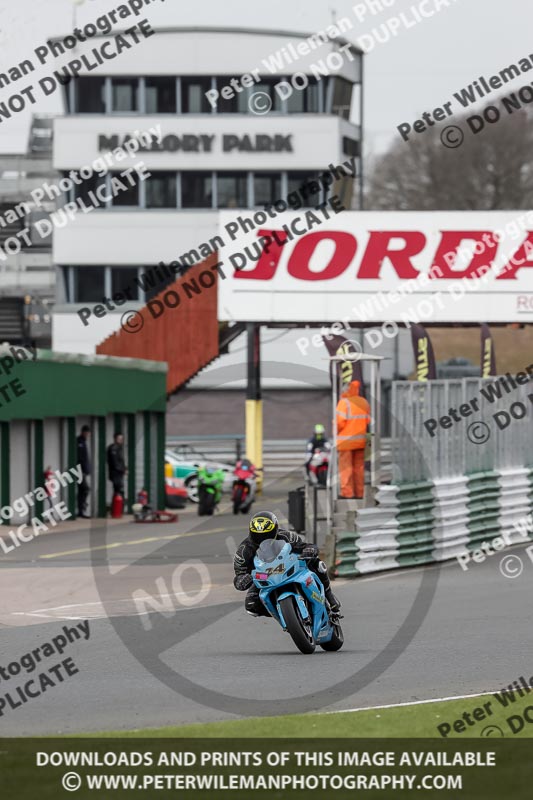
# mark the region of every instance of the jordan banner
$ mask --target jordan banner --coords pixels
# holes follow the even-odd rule
[[[481,323],[481,377],[486,378],[497,375],[494,341],[490,329],[486,323]]]
[[[428,334],[423,326],[416,324],[411,327],[412,339],[415,362],[415,380],[420,381],[436,380],[436,370],[435,359],[432,345]]]
[[[345,386],[353,380],[359,381],[360,385],[360,395],[365,397],[361,362],[358,360],[347,360],[344,362],[337,362],[337,373],[340,379],[341,386]],[[336,356],[359,353],[353,342],[343,336],[330,334],[322,337],[330,356]],[[333,383],[333,364],[330,362],[330,377]]]

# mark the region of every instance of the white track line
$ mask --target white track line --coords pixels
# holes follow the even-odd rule
[[[329,711],[324,713],[330,714],[349,713],[363,711],[368,711],[385,709],[389,708],[404,707],[426,704],[433,703],[440,703],[448,701],[481,697],[491,694],[496,691],[501,691],[501,686],[500,689],[490,690],[479,693],[438,698],[432,698],[424,700],[389,704],[367,707]]]

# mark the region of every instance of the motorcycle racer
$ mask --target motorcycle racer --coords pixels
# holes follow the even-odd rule
[[[313,436],[309,438],[306,447],[306,458],[305,469],[308,476],[309,474],[309,466],[315,450],[320,450],[329,453],[331,449],[331,444],[329,439],[325,433],[325,428],[323,424],[315,424]]]
[[[245,610],[253,616],[271,616],[259,598],[259,590],[253,583],[251,573],[254,566],[254,557],[261,543],[267,539],[280,539],[291,544],[293,552],[306,559],[310,570],[315,573],[323,585],[326,598],[334,614],[340,610],[340,603],[332,591],[326,564],[318,558],[318,546],[307,543],[295,532],[280,529],[276,515],[267,511],[254,514],[250,519],[248,536],[240,543],[234,557],[234,586],[239,591],[248,591],[245,600]]]

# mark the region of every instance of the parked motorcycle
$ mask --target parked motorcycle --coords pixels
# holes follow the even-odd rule
[[[327,451],[315,448],[308,468],[309,482],[314,485],[327,486],[327,477],[329,465],[329,454]]]
[[[256,485],[256,471],[254,465],[247,459],[240,459],[236,464],[234,471],[234,480],[232,490],[232,495],[233,513],[238,514],[239,512],[246,513],[249,511],[255,497]]]
[[[198,470],[198,516],[212,515],[221,498],[222,492],[222,487],[225,476],[224,471],[220,469],[215,469],[208,467],[200,467]]]
[[[290,544],[281,540],[267,539],[259,547],[254,559],[253,581],[259,590],[259,597],[273,618],[277,620],[284,630],[288,631],[293,641],[300,651],[305,654],[313,653],[317,645],[328,651],[338,651],[344,643],[343,633],[339,621],[342,615],[331,611],[324,594],[323,585],[314,573],[308,569],[306,561],[293,552]]]

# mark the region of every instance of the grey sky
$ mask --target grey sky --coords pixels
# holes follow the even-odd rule
[[[483,0],[449,0],[450,6],[408,29],[400,25],[397,36],[384,44],[378,44],[365,56],[366,120],[367,151],[377,153],[398,137],[395,126],[406,121],[412,123],[421,112],[432,109],[451,99],[454,92],[469,84],[480,75],[488,76],[532,53],[533,6],[530,0],[506,0],[504,4]],[[185,3],[180,0],[168,0],[147,8],[146,15],[154,25],[210,25],[284,29],[311,32],[324,29],[332,20],[332,8],[339,17],[350,17],[355,27],[346,37],[354,41],[362,34],[371,35],[374,28],[380,29],[379,36],[383,38],[382,24],[403,11],[411,25],[415,18],[410,8],[419,6],[422,0],[382,0],[383,12],[372,15],[369,10],[363,23],[358,21],[353,9],[356,4],[350,0],[270,0],[266,4],[247,0],[197,0],[193,3]],[[48,37],[67,34],[72,28],[74,7],[77,11],[78,23],[88,22],[119,5],[119,0],[83,0],[77,5],[71,0],[0,0],[0,72],[33,55],[32,51]],[[0,152],[22,152],[26,148],[28,115],[19,114],[0,123]],[[61,110],[57,93],[32,108],[40,112]],[[527,74],[505,87],[510,90],[529,83]],[[35,73],[13,87],[18,89],[43,77]],[[0,104],[12,94],[8,86],[0,91]],[[436,0],[426,0],[425,8],[434,7]],[[378,0],[366,0],[376,8]]]

